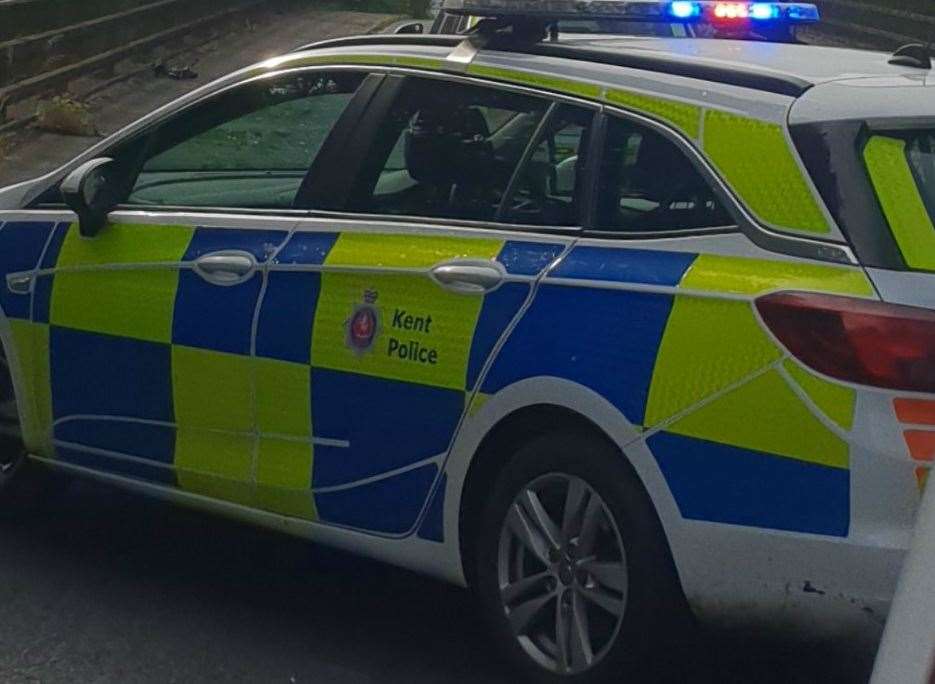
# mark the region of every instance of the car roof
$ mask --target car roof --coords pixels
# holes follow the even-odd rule
[[[726,69],[752,69],[801,80],[813,85],[852,78],[885,77],[909,75],[918,77],[920,70],[916,68],[891,65],[887,53],[846,48],[729,39],[604,36],[579,36],[567,34],[558,42],[573,50],[611,54],[642,53],[675,62],[682,61]]]

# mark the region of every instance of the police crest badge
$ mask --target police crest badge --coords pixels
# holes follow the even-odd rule
[[[345,323],[346,334],[345,339],[346,346],[358,355],[362,355],[370,350],[380,330],[381,325],[379,309],[375,305],[378,298],[378,291],[371,289],[366,289],[363,294],[363,301],[355,306],[350,316]]]

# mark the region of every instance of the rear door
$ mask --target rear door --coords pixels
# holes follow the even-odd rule
[[[258,479],[268,507],[288,514],[299,490],[309,485],[300,466],[291,484],[280,478],[284,452],[303,439],[300,406],[310,407],[315,516],[323,522],[390,535],[418,534],[440,541],[445,481],[441,474],[448,448],[492,351],[531,296],[534,282],[572,240],[535,227],[546,225],[572,232],[578,224],[584,182],[575,177],[584,162],[593,109],[557,105],[545,98],[444,80],[389,77],[360,127],[360,153],[349,150],[345,162],[355,171],[342,196],[331,191],[310,201],[338,211],[330,221],[303,220],[273,263],[257,334],[257,355],[265,358],[266,378],[281,378],[259,391],[261,437]]]

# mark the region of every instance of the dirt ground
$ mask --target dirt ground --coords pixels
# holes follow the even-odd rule
[[[132,72],[156,63],[166,54],[173,54],[166,64],[175,67],[189,66],[198,74],[196,79],[177,80],[155,75],[153,69],[147,68],[140,74],[117,83],[85,100],[99,136],[65,135],[37,130],[34,126],[0,138],[0,187],[31,178],[52,170],[75,156],[105,135],[112,133],[156,108],[194,89],[234,70],[277,55],[303,44],[346,35],[374,32],[399,18],[395,15],[334,11],[324,12],[309,6],[250,15],[241,19],[218,35],[188,36],[185,43],[190,46],[181,54],[175,54],[183,45],[167,45],[157,50],[144,52],[116,66],[113,72]],[[75,94],[89,92],[115,76],[111,73],[83,77],[72,82],[68,89]],[[39,102],[28,102],[17,106],[31,112]]]

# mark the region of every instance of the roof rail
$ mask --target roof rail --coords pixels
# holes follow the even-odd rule
[[[649,54],[644,50],[628,50],[615,41],[612,49],[599,49],[592,44],[587,46],[547,42],[534,44],[522,42],[497,41],[486,48],[506,52],[514,52],[605,64],[710,81],[794,97],[800,97],[815,84],[803,79],[753,67],[717,65],[664,55]],[[402,34],[378,34],[326,40],[298,47],[293,52],[331,48],[384,45],[405,45],[455,48],[465,40],[465,36]]]
[[[300,45],[290,50],[288,54],[316,49],[348,47],[373,44],[390,45],[413,45],[443,47],[455,47],[464,40],[464,36],[432,34],[369,34],[371,35],[351,36],[331,39]]]

